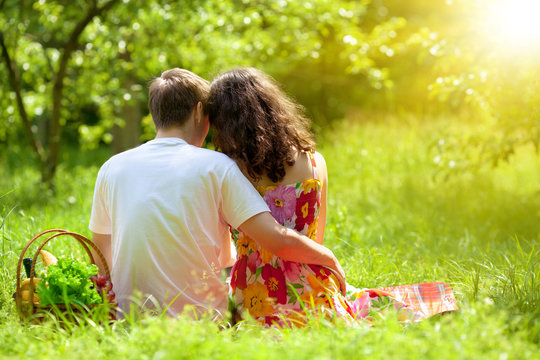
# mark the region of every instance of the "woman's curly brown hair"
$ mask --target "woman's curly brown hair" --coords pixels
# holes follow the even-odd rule
[[[264,175],[277,184],[285,175],[285,166],[294,164],[297,151],[313,152],[315,148],[314,138],[309,129],[310,122],[304,114],[304,109],[285,94],[271,77],[254,68],[236,68],[225,73],[213,80],[206,108],[214,132],[212,141],[217,148],[243,166],[251,178],[258,181]]]

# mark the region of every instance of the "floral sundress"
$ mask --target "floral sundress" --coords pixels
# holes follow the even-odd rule
[[[232,229],[232,236],[236,246],[237,258],[231,272],[230,284],[235,307],[239,312],[246,311],[255,319],[267,325],[301,325],[305,323],[309,314],[323,314],[328,317],[344,319],[347,323],[362,319],[372,319],[375,314],[389,308],[394,308],[400,312],[400,319],[406,321],[414,321],[433,315],[433,313],[425,314],[417,307],[411,306],[404,301],[410,293],[407,286],[368,290],[363,290],[351,287],[346,299],[341,293],[338,279],[329,269],[323,266],[286,261],[259,246],[256,242],[240,231]],[[313,178],[294,184],[271,186],[259,186],[257,189],[268,205],[273,216],[281,225],[293,229],[315,241],[316,237],[321,197],[321,182],[317,177],[316,164],[313,154],[309,154],[313,169]],[[454,310],[450,306],[434,313]],[[421,287],[426,284],[416,284]],[[443,296],[448,294],[442,291]]]

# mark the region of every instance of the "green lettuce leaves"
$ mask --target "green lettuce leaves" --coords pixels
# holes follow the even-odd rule
[[[79,262],[73,259],[61,258],[56,265],[48,265],[46,273],[42,273],[42,280],[38,283],[37,292],[40,298],[40,304],[43,306],[54,304],[66,304],[71,303],[89,305],[102,303],[104,301],[93,285],[89,277],[97,274],[98,270],[97,266],[93,264],[87,265]]]

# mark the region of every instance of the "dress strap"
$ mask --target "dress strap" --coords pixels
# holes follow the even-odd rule
[[[308,155],[311,161],[312,166],[313,170],[313,177],[314,179],[318,179],[316,167],[316,162],[314,156],[315,155],[311,152],[308,152]]]

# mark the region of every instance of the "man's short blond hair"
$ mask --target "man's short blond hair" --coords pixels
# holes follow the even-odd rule
[[[187,70],[178,68],[173,68],[162,73],[161,76],[152,81],[149,88],[149,100],[148,105],[154,122],[157,129],[164,129],[176,126],[182,126],[186,121],[196,105],[200,102],[205,105],[210,89],[208,81]]]

